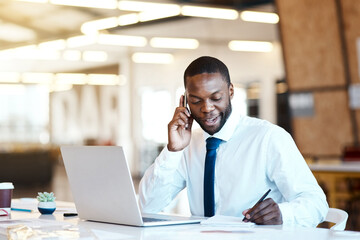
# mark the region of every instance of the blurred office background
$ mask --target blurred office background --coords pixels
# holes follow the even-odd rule
[[[192,60],[204,54],[218,57],[228,66],[235,89],[234,108],[242,114],[265,119],[281,126],[291,133],[308,163],[339,164],[349,159],[358,161],[360,89],[359,84],[360,26],[360,2],[356,0],[299,0],[170,0],[166,1],[80,0],[1,0],[0,8],[0,181],[12,181],[15,185],[14,197],[35,197],[38,191],[53,191],[59,200],[73,201],[59,151],[59,145],[120,145],[124,147],[136,188],[142,175],[167,142],[167,126],[183,92],[183,71]],[[331,200],[330,205],[348,210],[350,217],[347,229],[359,230],[360,175],[356,173],[346,174],[340,177],[336,175],[316,176]],[[183,198],[173,204],[173,211],[188,213]],[[336,182],[336,186],[326,184],[327,180]]]

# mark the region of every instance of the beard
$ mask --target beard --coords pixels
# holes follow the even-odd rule
[[[219,114],[220,120],[219,125],[214,128],[210,128],[206,126],[202,123],[198,117],[194,116],[193,115],[194,120],[198,123],[203,130],[209,134],[212,135],[220,131],[226,122],[232,111],[232,107],[231,102],[229,97],[229,101],[224,111]]]

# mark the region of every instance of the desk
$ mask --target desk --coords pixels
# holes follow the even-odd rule
[[[210,240],[244,239],[249,240],[271,240],[275,239],[280,240],[302,240],[306,239],[327,240],[351,240],[360,239],[360,232],[346,231],[335,231],[319,228],[293,228],[282,226],[269,226],[239,227],[236,228],[207,226],[196,224],[180,225],[157,227],[134,227],[86,221],[80,219],[76,217],[63,217],[62,212],[56,212],[52,215],[41,215],[37,212],[28,213],[12,211],[11,216],[5,217],[0,217],[0,220],[5,218],[12,219],[41,219],[58,223],[67,224],[62,228],[75,233],[80,237],[73,239],[123,239],[146,240],[199,240],[203,239]],[[216,230],[225,230],[234,232],[216,232]],[[5,235],[0,235],[0,239],[6,239]]]
[[[355,178],[360,179],[360,162],[341,162],[334,164],[308,164],[311,170],[318,181],[320,185],[325,185],[327,192],[327,196],[330,207],[334,207],[335,208],[339,207],[338,200],[349,199],[352,195],[352,193],[348,191],[344,192],[337,189],[337,186],[342,180],[350,178]]]

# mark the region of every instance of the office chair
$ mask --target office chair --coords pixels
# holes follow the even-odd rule
[[[346,224],[348,217],[348,213],[345,211],[340,209],[334,208],[329,208],[329,210],[326,217],[324,221],[334,223],[336,224],[329,229],[336,230],[345,230]]]

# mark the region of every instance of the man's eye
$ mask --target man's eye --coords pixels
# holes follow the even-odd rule
[[[220,98],[214,98],[213,101],[220,101],[222,99]]]
[[[193,104],[195,105],[200,103],[200,101],[194,101],[190,103]]]

